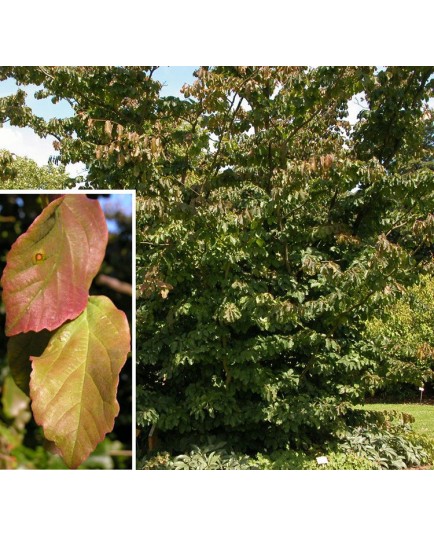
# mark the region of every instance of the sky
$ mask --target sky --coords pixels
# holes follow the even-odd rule
[[[43,139],[38,136],[29,128],[12,127],[6,123],[0,130],[0,149],[5,149],[20,156],[29,157],[39,165],[46,165],[50,157],[57,154],[52,145],[54,138],[49,136]],[[194,66],[178,66],[174,67],[162,66],[154,72],[154,78],[162,82],[161,96],[169,96],[182,97],[180,90],[185,83],[192,83],[194,80],[193,71],[198,68]],[[28,95],[26,102],[36,114],[47,120],[54,117],[63,118],[73,115],[72,108],[65,100],[54,105],[50,99],[37,100],[33,96],[34,92],[38,89],[36,85],[22,87]],[[361,95],[356,95],[349,104],[349,121],[354,124],[361,109]],[[16,92],[17,86],[13,78],[0,82],[0,98]],[[66,165],[66,171],[72,178],[87,172],[84,164],[82,162]]]
[[[57,154],[52,145],[54,138],[49,136],[43,139],[38,136],[29,128],[12,127],[6,123],[0,130],[0,149],[5,149],[20,156],[25,156],[32,159],[40,166],[47,164],[50,157]],[[182,97],[180,90],[185,83],[191,83],[194,79],[193,72],[198,67],[175,67],[161,66],[154,74],[154,78],[163,83],[163,87],[161,91],[161,96],[173,96]],[[27,92],[26,104],[31,107],[34,113],[47,120],[55,117],[64,118],[73,115],[72,107],[65,100],[54,105],[50,99],[37,100],[32,96],[38,87],[34,85],[20,86]],[[18,87],[14,79],[8,79],[0,83],[0,97],[14,94]],[[66,172],[72,177],[80,175],[86,171],[83,162],[66,165]]]
[[[99,202],[105,214],[108,228],[110,233],[119,233],[119,228],[116,219],[112,219],[108,216],[112,213],[118,211],[128,216],[132,216],[132,194],[128,193],[118,193],[112,194],[99,198]]]
[[[126,192],[119,192],[117,193],[112,193],[101,196],[98,199],[105,215],[108,229],[110,233],[118,234],[119,230],[117,219],[110,216],[118,211],[127,216],[131,216],[133,207],[133,194]],[[18,197],[16,201],[21,208],[25,203]],[[0,204],[0,215],[2,211],[2,208]]]

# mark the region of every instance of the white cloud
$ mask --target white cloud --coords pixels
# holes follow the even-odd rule
[[[66,165],[65,169],[67,173],[70,177],[84,176],[87,175],[87,170],[85,164],[82,162],[76,162],[78,163],[73,163]]]
[[[58,154],[53,147],[53,142],[55,139],[52,135],[45,138],[40,138],[31,128],[27,127],[22,128],[14,126],[4,125],[0,130],[0,149],[5,149],[19,156],[27,157],[33,160],[40,166],[47,165],[50,157]],[[80,162],[66,165],[66,172],[72,177],[85,174],[86,168],[82,162]]]
[[[5,149],[19,156],[27,157],[33,160],[39,165],[46,165],[50,156],[56,155],[52,143],[54,139],[51,135],[46,138],[41,138],[35,134],[31,128],[27,127],[22,128],[18,127],[5,125],[0,130],[0,148]]]
[[[354,95],[350,101],[348,101],[348,114],[347,119],[352,126],[358,121],[357,116],[360,111],[369,108],[365,100],[365,93],[363,92],[358,94]]]

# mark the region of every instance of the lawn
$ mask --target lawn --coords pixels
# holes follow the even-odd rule
[[[414,403],[404,404],[391,404],[375,403],[373,404],[366,404],[362,407],[367,410],[371,410],[382,411],[386,410],[390,411],[393,410],[410,414],[416,419],[412,426],[415,431],[419,433],[423,433],[434,439],[434,404],[420,404]]]

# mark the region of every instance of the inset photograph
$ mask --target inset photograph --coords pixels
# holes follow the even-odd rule
[[[2,296],[0,310],[0,469],[127,469],[132,467],[132,374],[131,343],[133,259],[132,250],[132,225],[133,195],[129,193],[42,192],[38,193],[5,192],[0,194],[0,258]]]

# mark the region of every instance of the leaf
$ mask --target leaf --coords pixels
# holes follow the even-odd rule
[[[106,120],[104,124],[104,130],[107,135],[111,136],[111,135],[113,129],[113,125],[110,121]]]
[[[223,306],[222,310],[220,314],[220,318],[224,321],[228,323],[233,323],[240,319],[242,315],[240,311],[237,306],[233,303],[227,303]]]
[[[27,395],[29,395],[29,385],[31,370],[30,356],[39,357],[45,349],[53,333],[47,330],[43,330],[39,332],[29,332],[19,334],[10,338],[7,345],[7,354],[8,362],[11,374],[17,386]]]
[[[6,417],[10,419],[16,419],[21,416],[24,421],[24,424],[30,419],[31,415],[29,411],[29,398],[17,386],[11,376],[6,376],[3,387],[2,400],[3,411]]]
[[[91,296],[86,308],[78,318],[62,326],[53,336],[43,354],[36,358],[32,357],[32,369],[30,387],[33,414],[37,423],[43,426],[45,437],[54,442],[60,451],[66,464],[74,469],[83,462],[107,433],[113,429],[115,417],[119,414],[119,406],[116,397],[120,371],[124,364],[130,347],[130,332],[125,314],[117,309],[109,299],[103,296]]]
[[[66,321],[77,317],[86,307],[89,287],[103,260],[108,238],[108,231],[103,212],[98,202],[83,195],[66,195],[52,201],[35,220],[26,232],[17,239],[7,256],[7,263],[2,277],[3,295],[6,311],[6,334],[10,336],[29,331],[54,330]]]

